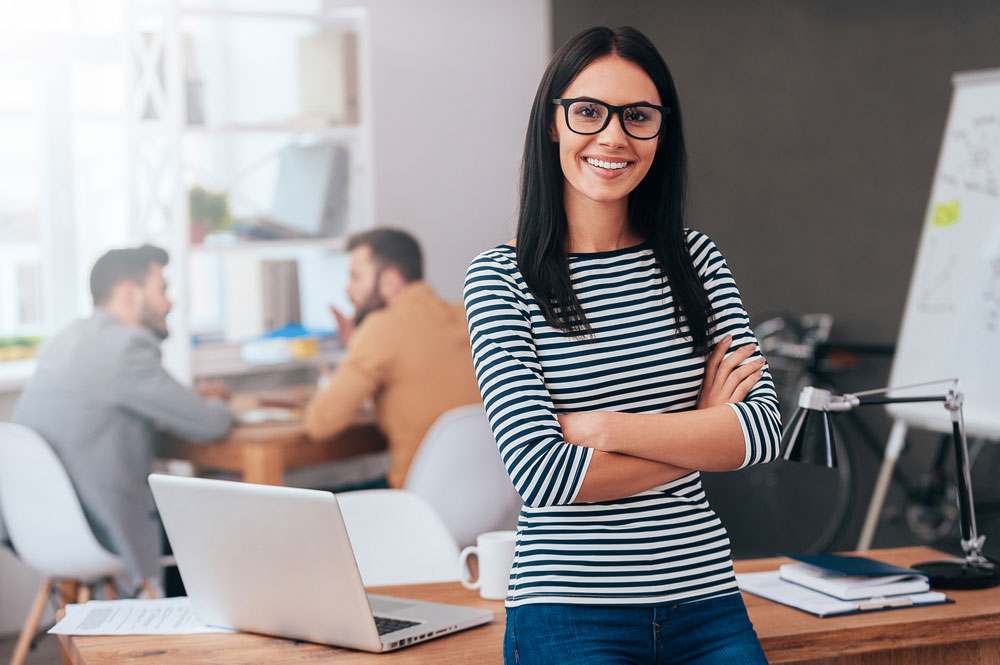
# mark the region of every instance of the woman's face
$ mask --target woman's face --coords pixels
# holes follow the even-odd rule
[[[645,176],[651,165],[659,142],[658,138],[646,140],[635,139],[624,132],[617,114],[612,117],[604,130],[597,134],[585,135],[575,133],[567,126],[564,108],[554,105],[554,138],[559,144],[560,163],[565,180],[566,208],[576,208],[575,203],[624,201]],[[639,102],[661,105],[660,97],[652,80],[641,67],[630,61],[612,55],[599,58],[583,69],[561,95],[563,99],[588,97],[613,105],[623,105]]]

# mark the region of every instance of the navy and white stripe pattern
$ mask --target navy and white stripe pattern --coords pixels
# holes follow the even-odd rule
[[[685,326],[678,328],[671,291],[661,278],[650,247],[643,245],[616,251],[568,256],[571,280],[596,335],[592,339],[576,338],[548,326],[517,269],[514,249],[503,245],[480,254],[471,264],[465,281],[465,298],[476,372],[489,420],[510,477],[525,503],[519,519],[515,560],[508,590],[507,606],[538,602],[647,605],[693,601],[736,592],[728,535],[706,500],[697,472],[632,497],[607,502],[574,504],[592,456],[592,449],[567,443],[562,436],[557,413],[604,410],[638,413],[660,413],[696,409],[706,358],[695,354]],[[731,273],[718,249],[705,234],[688,230],[687,244],[711,302],[714,317],[710,332],[713,341],[732,333],[733,349],[756,342]],[[731,404],[742,426],[747,448],[743,466],[776,459],[780,434],[778,403],[770,375],[767,371],[742,403]]]

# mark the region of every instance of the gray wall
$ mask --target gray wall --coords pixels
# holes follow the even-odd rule
[[[956,71],[1000,66],[1000,2],[949,2],[742,1],[670,2],[555,0],[553,4],[554,44],[559,45],[581,29],[594,25],[632,25],[640,28],[657,45],[671,69],[679,91],[690,155],[690,225],[709,233],[727,256],[752,316],[757,320],[770,313],[828,311],[836,316],[836,337],[858,341],[895,342],[951,94],[950,75]]]
[[[951,95],[950,75],[957,71],[1000,67],[1000,2],[989,0],[951,2],[797,0],[674,2],[553,0],[554,46],[592,25],[637,26],[657,45],[676,79],[685,124],[690,166],[689,225],[709,233],[727,256],[755,324],[772,315],[828,311],[835,315],[834,339],[844,342],[894,344],[897,335]],[[726,517],[723,506],[756,501],[746,488],[772,481],[771,471],[754,470],[705,479],[717,508],[730,529],[736,554],[764,554],[768,545]],[[860,483],[851,529],[838,541],[840,549],[850,549],[855,542],[880,456],[853,438]],[[894,484],[874,545],[908,545],[912,540],[901,519],[904,496]],[[844,390],[856,390],[886,385],[890,359],[868,358],[839,381]],[[928,470],[937,437],[915,432],[900,466],[914,481]],[[861,414],[875,435],[884,441],[889,424],[881,409]],[[977,468],[996,468],[996,453],[979,462]],[[957,537],[940,546],[957,545]]]

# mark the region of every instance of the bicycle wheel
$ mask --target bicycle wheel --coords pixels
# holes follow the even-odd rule
[[[935,545],[945,542],[953,542],[959,531],[960,512],[958,502],[958,490],[954,483],[949,482],[932,492],[928,492],[929,496],[922,497],[919,501],[909,503],[905,508],[904,515],[906,526],[917,542],[928,545]],[[934,482],[929,480],[926,485],[931,486]]]
[[[721,473],[703,473],[702,478],[709,501],[729,532],[735,559],[773,556],[784,553],[823,553],[836,546],[847,527],[853,511],[855,495],[854,462],[850,447],[836,438],[838,466],[833,469],[781,460],[733,472]]]

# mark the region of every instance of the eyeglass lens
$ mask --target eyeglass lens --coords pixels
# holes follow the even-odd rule
[[[602,103],[591,101],[578,101],[569,105],[567,117],[569,127],[572,131],[584,134],[591,134],[599,132],[608,124],[609,108]],[[636,105],[622,110],[621,118],[625,131],[634,138],[647,139],[656,136],[660,129],[661,121],[661,112],[652,106]]]

